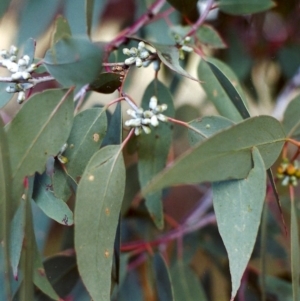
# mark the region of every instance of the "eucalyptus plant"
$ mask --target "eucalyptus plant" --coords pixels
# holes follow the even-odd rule
[[[12,18],[17,24],[18,30],[10,46],[0,51],[0,66],[5,76],[0,77],[0,242],[0,300],[91,300],[95,301],[144,300],[176,301],[187,300],[282,300],[299,300],[299,247],[297,189],[300,173],[300,166],[297,160],[300,152],[299,128],[300,98],[294,96],[299,85],[299,43],[294,32],[299,29],[291,20],[297,2],[284,5],[268,0],[199,0],[107,1],[99,0],[39,1],[27,0],[22,2],[5,0],[0,3],[1,28]],[[119,25],[119,33],[105,41],[95,38],[97,29],[105,28],[107,19]],[[178,92],[187,80],[195,83],[193,93],[200,102],[192,106]],[[144,79],[146,73],[151,79],[140,100],[135,94]],[[38,50],[43,38],[49,36],[49,42],[43,55]],[[201,91],[205,91],[206,101],[200,103]],[[196,62],[197,75],[188,66]],[[33,26],[32,19],[40,17],[38,26]],[[91,104],[90,98],[96,95],[97,105]],[[186,105],[178,106],[178,97]],[[280,27],[277,32],[272,29],[275,25]],[[123,15],[115,17],[124,8]],[[268,71],[273,79],[268,81]]]

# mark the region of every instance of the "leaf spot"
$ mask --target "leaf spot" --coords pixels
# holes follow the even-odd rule
[[[216,97],[218,96],[218,94],[217,90],[213,90],[213,96]]]
[[[90,175],[88,178],[89,181],[94,181],[94,177],[95,179],[94,175]]]
[[[74,144],[70,144],[69,148],[70,146],[70,149],[72,149],[74,148]]]
[[[93,140],[96,142],[98,142],[100,138],[100,135],[98,133],[94,133],[93,136]]]
[[[108,258],[109,256],[110,255],[108,250],[105,250],[104,254],[105,258]]]
[[[26,195],[24,193],[21,198],[23,199],[21,200],[26,200]]]
[[[68,225],[68,219],[67,215],[64,215],[64,219],[63,217],[62,222],[66,225]]]
[[[210,128],[210,124],[206,124],[205,128],[208,129]]]
[[[110,214],[110,209],[108,208],[105,209],[105,213],[108,217]]]

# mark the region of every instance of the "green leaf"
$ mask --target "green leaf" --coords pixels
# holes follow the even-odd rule
[[[37,287],[39,289],[45,294],[54,300],[60,301],[59,297],[48,280],[53,275],[46,274],[44,265],[43,264],[41,255],[38,250],[37,244],[35,238],[33,242],[32,240],[33,247],[34,261],[34,268],[33,281],[34,283]],[[58,270],[58,265],[56,265],[54,269]]]
[[[69,294],[75,285],[79,278],[76,262],[76,258],[72,256],[61,255],[57,255],[52,257],[47,258],[44,262],[44,268],[45,274],[49,280],[49,281],[54,289],[55,294],[57,294],[63,298]],[[43,301],[44,300],[43,296],[39,296],[38,300]]]
[[[122,109],[121,104],[119,101],[114,112],[109,120],[107,132],[101,146],[103,147],[107,145],[117,145],[121,143],[122,141]]]
[[[43,173],[48,156],[55,156],[67,139],[71,129],[73,118],[73,98],[71,93],[64,90],[55,89],[36,94],[27,101],[12,121],[6,127],[10,156],[10,160],[12,171],[12,183],[14,186],[14,195],[13,204],[18,201],[21,196],[23,189],[23,180],[25,176],[32,175],[36,172]],[[38,118],[33,118],[33,116],[38,116]]]
[[[299,283],[300,262],[299,235],[298,222],[297,215],[297,211],[295,201],[293,197],[291,197],[291,239],[291,263],[292,277],[293,299],[294,301],[298,301],[299,299]]]
[[[75,85],[81,86],[93,82],[99,73],[101,68],[102,50],[86,38],[76,37],[76,38],[64,36],[51,48],[47,51],[44,60],[44,64],[48,71],[58,82],[67,87]]]
[[[24,238],[25,218],[25,202],[22,200],[18,208],[15,213],[11,223],[10,249],[10,257],[13,275],[15,279],[18,279],[18,268],[20,260],[22,247]]]
[[[108,94],[112,93],[121,86],[122,82],[121,80],[122,76],[120,74],[108,72],[104,72],[106,73],[101,73],[95,80],[95,81],[90,84],[89,88],[94,91],[101,93]]]
[[[275,277],[267,276],[266,279],[266,289],[269,294],[274,296],[280,301],[293,301],[292,294],[292,287],[291,283],[281,279]]]
[[[36,47],[36,41],[34,39],[30,38],[24,43],[24,45],[22,47],[20,53],[19,51],[19,56],[21,57],[25,55],[28,55],[30,59],[29,62],[29,64],[32,64],[34,60]]]
[[[94,108],[83,111],[75,116],[73,126],[69,137],[67,141],[68,145],[67,150],[62,154],[68,159],[68,163],[66,164],[66,168],[70,176],[75,179],[80,176],[81,176],[88,162],[94,153],[99,149],[102,142],[106,133],[107,126],[106,113],[102,108]]]
[[[289,104],[284,113],[283,123],[283,127],[287,135],[287,137],[295,137],[300,135],[300,122],[299,118],[300,110],[300,95],[299,95],[293,99]]]
[[[70,178],[70,176],[66,174],[66,172],[62,167],[59,161],[55,159],[54,168],[54,173],[52,176],[52,182],[53,192],[55,197],[64,201],[65,202],[67,202],[72,194],[71,187],[72,181],[74,184],[74,180]]]
[[[72,34],[68,23],[66,19],[61,16],[58,16],[55,21],[54,29],[51,41],[51,48],[55,44],[60,40],[65,37],[71,37]]]
[[[52,190],[52,182],[50,177],[45,173],[42,175],[36,175],[33,195],[32,197],[41,210],[49,217],[54,220],[61,224],[69,226],[73,224],[73,214],[66,203],[63,200],[56,198]]]
[[[86,168],[78,186],[75,210],[75,246],[79,272],[87,289],[94,301],[110,300],[111,274],[114,246],[114,240],[122,201],[125,187],[125,168],[122,155],[122,150],[120,146],[106,146],[94,154]]]
[[[180,301],[184,300],[187,301],[196,301],[194,300],[202,301],[207,301],[205,293],[197,276],[191,269],[180,260],[177,260],[170,270],[171,276],[172,285],[174,294],[174,301]]]
[[[193,77],[187,72],[182,68],[179,62],[179,51],[177,47],[173,45],[165,45],[154,43],[149,43],[155,48],[159,57],[163,64],[164,64],[172,70],[183,76],[187,77],[188,78],[199,82],[199,80]]]
[[[218,228],[228,254],[232,285],[231,300],[233,300],[240,285],[241,278],[250,259],[251,255],[256,239],[260,223],[262,211],[266,193],[266,173],[263,159],[255,146],[252,153],[254,167],[250,172],[246,179],[239,180],[235,180],[213,183],[212,187],[213,191],[213,202],[217,220]]]
[[[173,185],[184,183],[188,184],[209,181],[219,181],[231,179],[241,179],[247,177],[252,167],[251,151],[254,146],[258,148],[263,158],[266,168],[269,168],[279,156],[285,140],[285,134],[280,124],[276,119],[269,116],[259,116],[250,118],[223,131],[214,135],[186,152],[181,156],[170,166],[157,175],[142,191],[143,195]]]
[[[138,170],[141,187],[145,187],[148,182],[159,172],[165,167],[166,162],[172,140],[172,129],[168,123],[160,122],[157,128],[151,128],[151,133],[139,135],[137,139],[138,143]],[[174,109],[172,97],[167,88],[160,82],[155,80],[150,83],[146,89],[143,97],[141,107],[146,110],[149,109],[149,102],[151,97],[155,95],[157,97],[159,104],[167,104],[168,108],[163,114],[170,117],[174,117]],[[158,228],[162,230],[164,220],[162,202],[162,192],[159,191],[146,196],[146,205],[151,217]]]
[[[274,2],[270,0],[220,0],[218,4],[219,9],[222,11],[229,14],[236,15],[250,14],[262,12],[270,9],[275,6]]]
[[[58,0],[49,1],[45,1],[27,0],[29,1],[24,1],[25,3],[20,11],[21,12],[19,20],[18,33],[18,45],[23,44],[28,38],[32,38],[37,39],[47,28],[50,25],[53,18],[57,12],[58,6],[61,2]],[[32,24],[32,20],[36,20],[38,16],[44,16],[39,19],[38,27]]]
[[[0,108],[4,107],[13,96],[15,94],[11,93],[6,92],[6,88],[8,85],[8,83],[2,82],[0,84]]]
[[[195,131],[191,129],[189,129],[188,134],[189,142],[191,146],[194,146],[201,141],[203,141],[207,138],[220,131],[233,125],[235,124],[230,120],[224,117],[220,116],[204,116],[203,118],[197,119],[190,122],[189,125],[197,130],[198,131]]]
[[[2,241],[4,265],[3,263],[4,271],[4,281],[6,292],[6,296],[9,301],[10,297],[11,291],[9,279],[10,272],[9,243],[10,229],[11,215],[12,215],[10,206],[11,202],[11,188],[12,190],[11,181],[11,170],[9,162],[9,151],[6,136],[4,130],[4,126],[0,117],[0,173],[0,231],[0,241]]]
[[[153,260],[154,270],[154,276],[156,280],[156,283],[158,298],[159,301],[170,301],[174,300],[173,297],[173,291],[170,277],[167,265],[166,265],[165,261],[162,256],[158,253],[157,252],[154,256]]]
[[[0,18],[2,18],[6,11],[10,3],[10,0],[2,0],[0,4]]]
[[[197,31],[197,36],[201,43],[205,44],[210,47],[219,49],[226,48],[227,46],[219,34],[212,26],[206,24],[202,24]]]
[[[246,110],[241,110],[245,114],[241,115],[235,105],[235,103],[239,104],[244,108],[243,100],[241,104],[240,96],[236,99],[233,97],[244,94],[238,82],[237,78],[230,68],[220,61],[214,59],[210,59],[208,61],[201,60],[198,69],[198,75],[199,79],[204,80],[202,86],[208,97],[214,104],[219,113],[223,116],[232,120],[236,122],[241,121],[246,115]],[[229,91],[225,91],[227,87],[233,94],[228,94]],[[229,79],[230,83],[227,83]],[[233,85],[236,89],[231,86]]]

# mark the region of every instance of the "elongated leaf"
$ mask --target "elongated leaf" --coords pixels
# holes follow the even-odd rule
[[[94,153],[99,149],[102,142],[106,133],[107,122],[106,119],[106,114],[105,110],[98,108],[93,108],[82,112],[75,116],[73,126],[69,137],[67,143],[68,143],[68,147],[64,153],[64,156],[68,157],[68,162],[66,166],[68,173],[75,179],[82,174],[86,165]]]
[[[9,84],[2,82],[4,83],[0,83],[0,108],[4,107],[13,96],[15,94],[11,93],[6,92],[6,88],[8,85]]]
[[[226,45],[219,34],[212,26],[205,24],[204,24],[198,29],[197,34],[197,36],[201,43],[205,44],[208,46],[212,48],[224,48],[228,47]]]
[[[257,148],[253,148],[252,154],[254,167],[250,172],[246,179],[228,181],[213,183],[213,202],[217,220],[218,228],[225,246],[228,254],[232,285],[231,300],[233,300],[240,285],[240,282],[251,255],[256,239],[260,223],[262,210],[266,193],[266,173],[263,160]]]
[[[111,285],[111,274],[113,255],[114,242],[125,185],[125,169],[120,146],[106,146],[94,155],[87,166],[78,186],[75,211],[75,249],[76,249],[79,272],[87,289],[94,301],[109,300]]]
[[[275,6],[274,2],[270,0],[220,0],[218,4],[219,9],[222,11],[229,14],[236,15],[251,14],[260,12],[265,11]]]
[[[71,37],[71,31],[68,23],[66,19],[59,15],[55,21],[55,28],[52,36],[51,43],[51,47],[61,39],[65,37]]]
[[[168,186],[183,183],[196,183],[208,181],[219,181],[231,179],[240,179],[245,178],[252,168],[251,149],[255,146],[258,148],[264,161],[266,168],[270,167],[278,157],[284,143],[285,135],[279,122],[268,115],[250,118],[223,131],[218,133],[186,152],[181,156],[170,166],[157,175],[142,191],[144,195]]]
[[[99,73],[101,68],[101,63],[102,53],[101,49],[88,40],[84,38],[64,36],[51,48],[47,52],[44,59],[44,64],[48,71],[58,82],[67,87],[74,85],[82,86],[89,83],[93,82],[96,77]]]
[[[11,211],[10,205],[11,203],[11,174],[11,170],[9,162],[9,151],[6,136],[4,130],[4,126],[0,117],[0,193],[0,241],[2,241],[3,251],[4,282],[6,291],[6,295],[7,299],[11,299],[11,291],[9,279],[10,272],[9,265],[10,267],[9,252],[9,237],[10,233]]]
[[[46,277],[51,284],[52,289],[55,293],[56,297],[58,295],[63,298],[68,295],[75,285],[79,278],[79,276],[76,264],[76,258],[72,256],[60,255],[55,255],[57,256],[50,257],[45,260],[43,264],[44,268],[44,277]],[[45,296],[40,294],[42,296],[38,296],[38,300],[41,301],[45,300]],[[48,292],[43,291],[43,292],[49,296]]]
[[[48,273],[46,276],[46,273],[45,268],[43,264],[41,255],[39,252],[35,238],[32,242],[33,250],[34,262],[33,281],[36,286],[40,290],[46,295],[50,297],[51,299],[55,300],[60,301],[59,297],[48,280],[49,277]],[[57,266],[54,267],[57,269]]]
[[[28,1],[24,1],[25,5],[23,7],[21,11],[22,12],[19,19],[18,41],[18,45],[20,45],[29,38],[38,38],[47,28],[50,24],[57,11],[60,0],[46,1],[40,1],[30,0]],[[39,15],[44,17],[39,18],[39,22],[38,26],[33,26],[32,21],[36,19]]]
[[[142,188],[159,172],[165,167],[166,162],[172,140],[172,130],[169,124],[161,122],[157,128],[152,128],[151,134],[145,135],[146,134],[138,136],[138,158],[139,156],[138,166],[139,180]],[[160,81],[152,81],[147,88],[144,94],[142,102],[142,106],[145,110],[149,108],[149,102],[151,97],[155,95],[157,98],[160,104],[167,104],[168,108],[164,113],[167,116],[174,117],[174,109],[172,97],[166,87]],[[162,192],[160,191],[146,196],[146,205],[153,220],[157,227],[161,229],[164,221],[163,217],[162,196]]]
[[[288,137],[295,137],[300,135],[300,122],[299,118],[300,110],[300,96],[298,96],[292,100],[289,104],[287,108],[284,113],[283,126],[284,129]]]
[[[18,280],[18,268],[20,260],[22,247],[25,233],[24,234],[25,222],[25,212],[24,214],[25,208],[25,204],[22,200],[12,220],[11,225],[10,249],[10,257],[13,274],[14,278]]]
[[[173,297],[173,291],[171,283],[170,275],[166,264],[164,260],[160,254],[158,253],[157,252],[154,256],[153,262],[154,266],[154,275],[155,275],[158,298],[159,301],[170,301],[174,300]]]
[[[36,41],[32,38],[29,38],[24,44],[21,49],[20,54],[19,52],[20,57],[25,56],[23,55],[28,55],[30,59],[28,64],[32,64],[34,60],[35,54],[36,45]]]
[[[195,128],[197,131],[191,130],[190,128],[188,133],[189,141],[190,145],[193,146],[209,137],[218,132],[233,125],[234,123],[230,120],[221,116],[204,116],[203,118],[194,120],[189,123],[191,127]]]
[[[215,59],[209,59],[209,62],[202,59],[198,67],[198,75],[199,79],[204,80],[202,86],[206,93],[208,97],[214,104],[216,108],[222,116],[230,119],[236,122],[241,121],[244,117],[239,111],[235,105],[233,100],[240,104],[240,97],[236,100],[234,99],[232,100],[227,92],[224,87],[223,81],[227,83],[227,87],[229,85],[226,79],[229,79],[231,83],[237,90],[238,95],[244,95],[238,83],[238,79],[228,66],[221,62]],[[236,93],[232,96],[235,97]]]
[[[12,171],[12,178],[14,187],[13,206],[20,199],[23,189],[23,178],[28,175],[32,175],[36,172],[42,173],[45,168],[46,162],[49,156],[55,156],[67,139],[71,129],[73,118],[73,102],[71,93],[66,94],[66,90],[49,90],[36,94],[27,101],[19,112],[12,121],[6,126],[10,155],[10,160]],[[36,115],[39,118],[32,118]]]
[[[174,293],[174,300],[177,301],[185,300],[186,301],[207,301],[204,291],[199,280],[194,272],[186,265],[180,260],[177,260],[170,270],[172,285]]]
[[[45,172],[42,176],[36,175],[35,180],[35,188],[33,194],[33,198],[41,210],[49,217],[61,224],[69,226],[73,224],[73,214],[66,203],[63,200],[56,198],[52,190],[52,184],[51,179]]]
[[[267,293],[271,295],[276,297],[278,301],[293,301],[292,290],[292,286],[290,282],[275,277],[267,276],[266,279],[266,287]]]
[[[90,89],[97,92],[107,94],[113,93],[116,89],[120,87],[122,82],[121,79],[122,76],[119,74],[108,72],[104,72],[106,73],[101,73],[95,80],[95,81],[90,84]]]
[[[163,64],[164,64],[172,70],[183,76],[187,77],[188,78],[199,82],[199,80],[193,77],[187,72],[182,68],[179,62],[179,51],[177,47],[173,45],[164,45],[155,43],[151,43],[151,44],[156,50],[159,57]]]
[[[299,238],[299,234],[298,223],[296,207],[295,201],[293,197],[291,199],[291,263],[292,277],[293,299],[294,301],[298,301],[299,299],[299,281],[300,263],[300,259]]]

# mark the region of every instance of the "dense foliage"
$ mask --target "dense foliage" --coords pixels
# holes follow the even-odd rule
[[[7,36],[7,44],[1,41],[0,62],[1,69],[0,84],[0,300],[137,301],[289,300],[299,300],[299,280],[298,185],[300,166],[297,160],[300,152],[300,99],[298,95],[300,54],[299,21],[299,4],[293,0],[282,3],[265,0],[125,0],[5,1],[0,2],[0,28]]]

